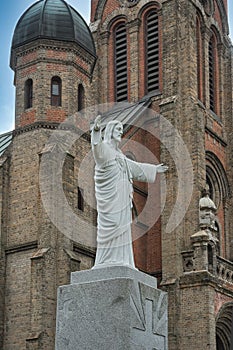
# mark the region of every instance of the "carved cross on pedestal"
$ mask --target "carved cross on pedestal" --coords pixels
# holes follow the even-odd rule
[[[137,329],[139,328],[134,328],[132,329],[133,341],[135,345],[140,346],[140,349],[147,350],[164,350],[165,348],[165,337],[161,335],[155,334],[153,331],[153,301],[151,300],[146,299],[145,312],[145,322],[146,320],[145,330]]]

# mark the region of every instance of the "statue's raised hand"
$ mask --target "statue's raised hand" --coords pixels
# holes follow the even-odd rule
[[[102,119],[101,115],[98,115],[95,120],[94,122],[94,126],[93,127],[94,131],[99,131],[100,130],[101,120]]]
[[[168,166],[167,166],[162,163],[158,165],[157,168],[157,172],[159,173],[163,173],[167,171],[168,170]]]

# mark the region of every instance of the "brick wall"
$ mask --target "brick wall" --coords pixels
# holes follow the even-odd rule
[[[180,313],[181,315],[179,325],[178,323],[179,331],[178,329],[180,341],[179,345],[180,349],[188,350],[194,343],[197,350],[203,348],[207,349],[209,348],[214,350],[216,345],[215,334],[215,319],[213,297],[214,299],[214,289],[210,286],[204,286],[198,283],[195,285],[193,283],[191,288],[185,288],[181,289],[180,298],[179,305],[180,303]]]
[[[31,294],[30,283],[31,276],[30,269],[30,262],[31,252],[20,252],[15,254],[8,254],[6,262],[6,287],[5,294],[6,295],[5,302],[5,329],[3,349],[25,349],[25,341],[29,334],[31,317],[30,300],[30,292]]]
[[[52,42],[47,46],[45,41],[44,45],[37,46],[35,42],[28,46],[17,49],[17,58],[15,66],[16,71],[15,75],[16,97],[16,127],[21,127],[36,121],[50,121],[63,122],[65,118],[78,111],[78,84],[82,83],[86,93],[85,98],[88,106],[90,104],[92,95],[89,88],[92,68],[95,60],[81,48],[77,45],[66,44],[59,42]],[[62,104],[60,108],[51,107],[51,79],[55,76],[59,76],[62,82],[61,100]],[[32,107],[25,110],[25,92],[24,87],[27,79],[32,79],[33,83],[33,92]]]
[[[10,171],[10,185],[7,189],[8,193],[7,202],[4,196],[4,205],[8,205],[7,216],[3,215],[4,235],[1,245],[7,255],[5,264],[6,272],[6,281],[4,281],[5,271],[1,264],[0,279],[1,293],[5,293],[5,314],[1,312],[0,327],[2,333],[2,319],[4,315],[4,349],[30,349],[34,346],[41,350],[54,349],[56,304],[57,286],[70,283],[70,272],[93,266],[95,252],[93,242],[96,235],[96,212],[86,203],[83,214],[79,212],[77,206],[77,182],[80,163],[90,150],[90,143],[83,138],[75,145],[71,146],[61,169],[56,168],[60,153],[49,153],[46,144],[55,131],[38,127],[29,131],[23,130],[15,136],[11,146]],[[66,236],[65,232],[55,226],[56,222],[45,211],[44,205],[41,201],[41,190],[40,183],[45,177],[39,178],[39,168],[42,158],[48,156],[46,164],[47,174],[54,180],[47,196],[56,196],[58,171],[62,172],[64,194],[71,212],[75,213],[81,217],[80,224],[73,227],[73,236]],[[63,229],[73,225],[65,210],[65,203],[59,200],[55,204],[55,210],[61,214],[60,218],[64,225]],[[2,298],[0,307],[3,308],[4,304]],[[1,262],[4,262],[4,255],[1,255]]]

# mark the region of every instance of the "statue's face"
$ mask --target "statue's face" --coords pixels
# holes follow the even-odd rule
[[[120,142],[121,140],[121,139],[123,132],[123,128],[122,124],[119,123],[118,125],[117,123],[113,130],[112,138],[117,141]]]

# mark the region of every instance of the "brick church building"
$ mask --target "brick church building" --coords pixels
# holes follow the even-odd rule
[[[134,183],[134,222],[133,226],[135,262],[138,269],[158,278],[159,287],[168,292],[169,304],[169,350],[230,350],[233,309],[233,209],[232,201],[233,175],[232,167],[233,153],[233,70],[232,45],[229,37],[227,0],[91,0],[91,18],[89,27],[76,9],[63,0],[39,0],[26,10],[17,23],[12,40],[10,65],[13,71],[16,94],[15,131],[0,136],[0,348],[4,350],[53,350],[56,324],[56,297],[58,285],[69,284],[71,271],[92,268],[95,256],[96,210],[86,196],[92,185],[88,184],[89,171],[84,172],[82,183],[78,182],[81,170],[90,152],[89,121],[101,112],[105,119],[120,119],[124,125],[124,152],[133,159],[144,162],[147,154],[170,167],[165,177],[158,178],[154,186],[156,192],[147,211],[140,218],[149,196],[149,185]],[[134,149],[134,143],[143,146],[139,153]],[[186,208],[180,220],[182,207]]]

